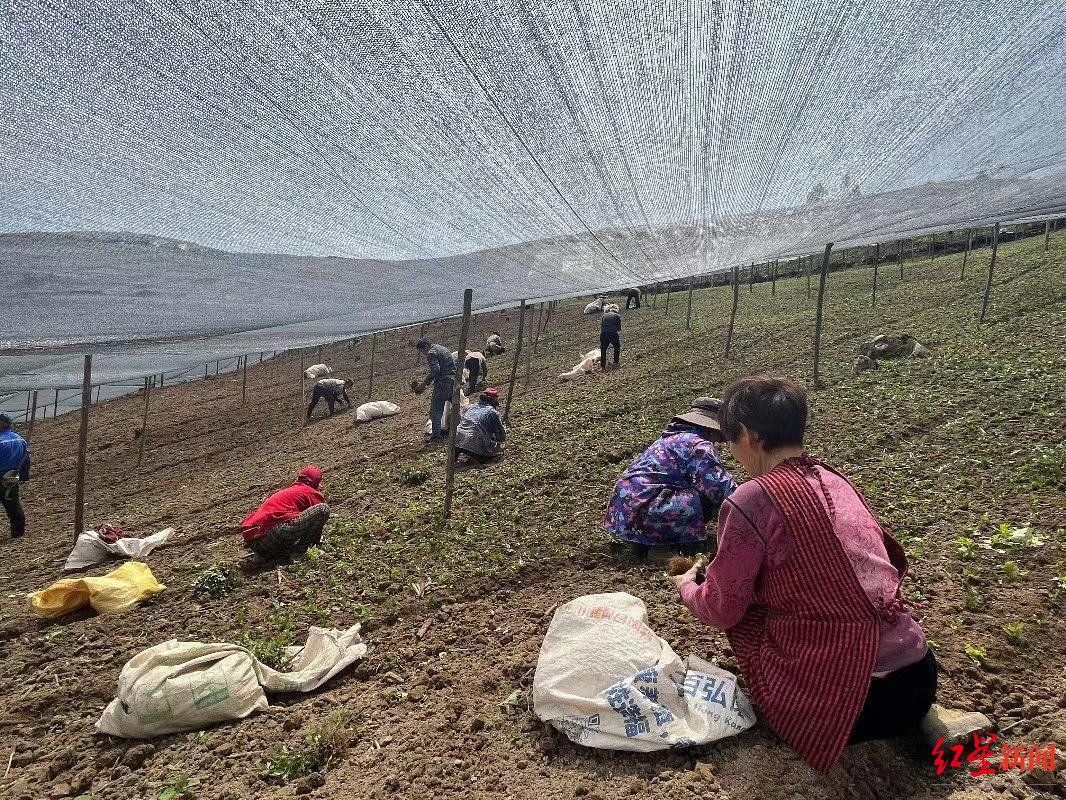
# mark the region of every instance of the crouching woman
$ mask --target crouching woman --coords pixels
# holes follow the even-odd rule
[[[302,553],[320,544],[323,529],[329,518],[330,510],[320,489],[323,473],[316,465],[308,465],[301,469],[295,483],[272,494],[251,514],[242,521],[241,528],[246,547],[264,559]]]
[[[807,418],[806,391],[788,378],[760,376],[740,380],[725,393],[719,412],[719,424],[734,456],[752,478],[727,498],[720,511],[717,554],[699,585],[694,570],[673,579],[684,604],[702,621],[725,631],[745,677],[750,694],[770,726],[814,767],[828,772],[849,743],[896,737],[917,727],[935,699],[937,666],[920,626],[901,606],[900,585],[908,565],[900,544],[882,530],[862,495],[844,476],[804,452],[803,439]]]

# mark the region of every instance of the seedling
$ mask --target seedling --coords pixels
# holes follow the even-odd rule
[[[983,667],[987,661],[987,652],[985,648],[970,644],[965,644],[965,654],[976,664]]]
[[[965,536],[958,536],[956,540],[958,556],[964,560],[972,560],[975,553],[974,549],[975,545],[974,540]]]
[[[1023,647],[1026,643],[1024,636],[1024,623],[1016,622],[1005,625],[1003,629],[1009,643],[1016,647]]]
[[[967,611],[977,612],[983,609],[985,605],[984,599],[980,595],[974,587],[970,585],[966,585],[965,590],[965,595],[964,606]]]
[[[180,800],[193,797],[193,791],[200,783],[200,778],[191,778],[186,775],[179,775],[172,783],[162,788],[157,796],[157,800]]]
[[[223,562],[217,562],[202,572],[198,577],[192,588],[192,593],[195,598],[200,601],[207,599],[218,599],[232,592],[235,586],[235,573],[233,568],[230,564]]]
[[[1012,560],[1006,560],[1001,565],[1005,580],[1009,582],[1014,582],[1026,574],[1021,568],[1017,562]]]

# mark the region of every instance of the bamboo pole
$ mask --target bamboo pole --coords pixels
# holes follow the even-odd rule
[[[969,254],[970,254],[973,238],[973,234],[972,229],[967,229],[966,233],[967,237],[966,246],[962,262],[960,274],[960,281],[965,280],[965,272]]]
[[[74,535],[76,540],[84,528],[85,480],[87,452],[87,441],[92,385],[92,355],[87,353],[84,357],[83,375],[76,475],[74,521]]]
[[[248,360],[248,355],[246,354],[243,359],[242,376],[242,405],[246,403],[247,378]]]
[[[28,444],[32,438],[33,429],[36,415],[38,400],[38,390],[33,390],[32,395],[32,400],[30,412],[28,420],[28,426],[26,438]]]
[[[458,365],[465,363],[467,351],[467,340],[471,314],[472,298],[472,289],[464,289],[463,313],[459,339],[457,373],[453,388],[449,423],[446,480],[444,507],[444,518],[449,519],[451,515],[454,490],[454,480],[456,456],[455,451],[455,444],[457,429],[461,416],[460,397],[461,369]]]
[[[503,418],[505,422],[508,420],[511,407],[518,365],[522,349],[522,342],[524,330],[524,321],[526,306],[526,301],[522,300],[520,306],[520,312],[516,345],[507,398]]]
[[[827,243],[823,258],[819,281],[814,342],[814,384],[817,388],[820,384],[820,353],[823,311],[824,292],[833,243]]]
[[[724,358],[729,359],[733,340],[735,320],[739,299],[739,267],[734,265],[732,275],[732,307],[727,334],[727,338]]]
[[[806,262],[807,265],[805,270],[807,282],[807,298],[810,299],[812,292],[811,273],[813,269],[813,256],[808,256]]]
[[[690,278],[688,284],[687,302],[686,321],[686,329],[690,329],[691,327],[692,306],[694,282],[692,278]]]
[[[58,414],[58,407],[60,391],[59,389],[55,389],[54,393],[53,416],[53,420]]]
[[[144,378],[144,402],[142,418],[141,434],[139,443],[138,466],[142,465],[145,446],[145,441],[147,437],[147,427],[151,384],[148,378]]]
[[[368,386],[368,401],[372,399],[373,392],[376,348],[376,332],[372,334]]]
[[[987,276],[986,286],[984,295],[980,320],[980,324],[984,324],[986,318],[993,278],[993,274],[996,261],[1000,229],[1000,225],[998,222],[994,224],[992,243],[992,249]]]

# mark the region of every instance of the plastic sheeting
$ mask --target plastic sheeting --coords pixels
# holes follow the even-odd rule
[[[826,240],[847,246],[944,229],[1066,214],[1066,8],[1057,0],[939,0],[935,2],[570,0],[195,2],[184,0],[11,0],[0,21],[0,235],[0,254],[6,292],[0,342],[4,348],[109,348],[108,377],[132,377],[229,353],[282,349],[456,313],[468,285],[478,308],[575,295],[820,250]],[[0,385],[65,385],[55,361],[34,356],[0,361]]]

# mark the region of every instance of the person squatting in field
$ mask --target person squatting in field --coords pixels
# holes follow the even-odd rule
[[[490,387],[480,394],[478,402],[467,407],[457,428],[455,444],[457,453],[462,454],[479,464],[499,456],[507,433],[498,409],[499,395],[497,388]]]
[[[501,336],[498,332],[494,331],[487,337],[485,352],[490,356],[500,355],[507,351]]]
[[[628,289],[625,291],[626,301],[626,310],[633,308],[639,309],[641,306],[641,293],[639,288],[634,287]]]
[[[241,528],[246,547],[261,557],[270,558],[301,553],[320,544],[323,529],[329,518],[330,510],[320,489],[323,474],[320,468],[314,465],[308,465],[301,469],[295,482],[291,485],[272,494],[252,513],[242,521]]]
[[[605,307],[604,313],[601,319],[600,342],[600,363],[601,371],[605,369],[607,357],[607,347],[611,346],[613,350],[613,365],[619,365],[620,350],[620,333],[622,326],[622,321],[617,306],[612,304]]]
[[[456,362],[451,353],[444,346],[436,344],[425,338],[417,340],[415,347],[426,357],[428,369],[422,381],[415,381],[412,387],[419,393],[432,384],[433,389],[428,416],[431,422],[431,431],[430,442],[438,442],[445,439],[443,420],[445,405],[451,398],[456,377]]]
[[[726,391],[718,414],[721,430],[734,456],[752,478],[726,498],[719,516],[717,553],[699,584],[696,567],[673,579],[682,601],[699,619],[725,632],[737,656],[752,697],[768,724],[817,770],[829,771],[848,744],[898,736],[916,728],[936,698],[937,664],[919,624],[903,608],[899,587],[908,567],[903,549],[880,525],[861,493],[842,474],[805,452],[803,440],[808,414],[806,390],[789,378],[758,376],[739,381]]]
[[[320,399],[326,402],[329,416],[333,415],[337,403],[343,401],[350,408],[352,404],[347,394],[347,389],[354,385],[351,380],[336,378],[321,378],[314,385],[310,403],[307,412],[307,420],[311,419],[312,413]]]
[[[10,415],[0,413],[0,503],[8,516],[12,538],[22,537],[25,533],[26,519],[20,496],[20,483],[28,481],[31,466],[27,442],[13,429]]]
[[[637,557],[643,559],[651,546],[668,545],[690,553],[701,552],[706,546],[706,526],[722,503],[735,489],[733,478],[720,462],[714,442],[722,440],[717,418],[718,400],[702,397],[695,399],[689,412],[673,417],[660,437],[627,467],[617,482],[608,505],[603,524],[606,533],[619,541],[631,544]]]

